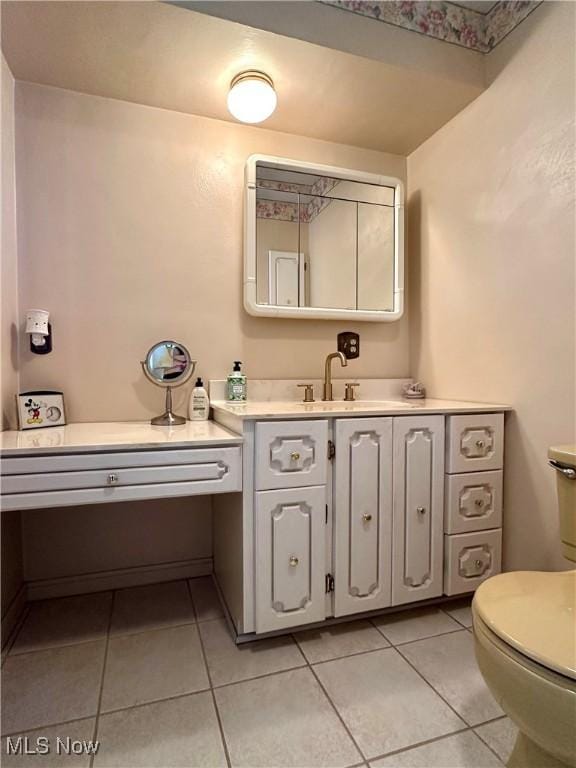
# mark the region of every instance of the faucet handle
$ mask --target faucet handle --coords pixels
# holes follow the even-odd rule
[[[351,402],[355,401],[355,395],[354,388],[359,387],[359,383],[345,383],[345,392],[344,401]]]
[[[306,384],[298,384],[297,386],[304,389],[304,397],[303,402],[308,403],[315,402],[314,397],[314,384]]]

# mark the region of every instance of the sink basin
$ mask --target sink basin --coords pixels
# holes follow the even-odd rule
[[[305,410],[317,410],[322,411],[354,409],[373,409],[377,410],[384,409],[407,408],[408,409],[418,407],[414,404],[395,400],[367,401],[357,400],[352,402],[339,400],[340,401],[319,401],[311,403],[300,402],[292,404],[300,407]]]

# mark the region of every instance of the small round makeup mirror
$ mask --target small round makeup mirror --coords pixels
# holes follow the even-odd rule
[[[169,340],[165,340],[154,345],[148,352],[145,360],[141,362],[143,370],[148,379],[157,385],[166,388],[166,411],[161,415],[152,419],[150,424],[158,426],[169,426],[185,424],[186,419],[173,413],[172,408],[172,388],[183,385],[192,376],[197,361],[192,360],[187,349],[183,344]]]

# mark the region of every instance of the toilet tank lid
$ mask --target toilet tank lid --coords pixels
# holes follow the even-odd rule
[[[576,467],[576,444],[565,444],[567,445],[562,445],[550,447],[548,452],[549,458],[568,465]]]
[[[511,572],[497,575],[487,580],[476,591],[472,610],[500,639],[531,659],[566,676],[576,679],[576,570],[559,572]]]

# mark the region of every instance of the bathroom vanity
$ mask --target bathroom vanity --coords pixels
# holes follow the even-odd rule
[[[214,573],[239,637],[291,629],[295,627],[471,592],[484,580],[501,569],[504,416],[507,406],[437,400],[404,401],[399,398],[387,400],[306,403],[270,399],[235,405],[213,400],[214,420],[243,436],[243,494],[214,498]],[[282,382],[255,385],[273,399],[282,387]],[[211,382],[211,391],[217,392],[222,383]]]

